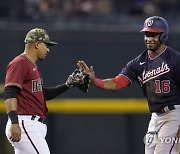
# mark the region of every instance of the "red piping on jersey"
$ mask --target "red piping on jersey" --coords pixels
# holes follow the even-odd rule
[[[116,90],[119,90],[129,85],[130,83],[130,81],[126,78],[128,77],[123,76],[125,75],[119,74],[119,75],[111,79],[116,83]]]
[[[35,145],[31,139],[25,128],[24,124],[24,120],[22,120],[22,126],[25,132],[25,133],[30,141],[32,145],[37,153],[38,154],[40,154]]]

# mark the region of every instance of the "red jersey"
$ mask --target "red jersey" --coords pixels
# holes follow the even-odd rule
[[[39,71],[36,64],[30,61],[25,55],[21,54],[12,60],[7,67],[6,74],[5,83],[5,87],[10,86],[16,86],[20,88],[21,90],[17,96],[17,113],[20,115],[37,115],[43,118],[45,118],[47,114],[47,108],[43,90],[43,84],[40,72]]]

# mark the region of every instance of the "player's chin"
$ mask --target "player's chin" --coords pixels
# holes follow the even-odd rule
[[[155,50],[155,46],[151,44],[152,45],[147,44],[147,49],[153,51]]]
[[[44,60],[45,59],[45,55],[44,57],[40,57],[39,60]]]

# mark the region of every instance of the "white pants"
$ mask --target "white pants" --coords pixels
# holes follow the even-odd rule
[[[145,154],[179,154],[178,149],[177,151],[180,141],[180,140],[178,137],[178,131],[180,124],[180,106],[176,106],[178,107],[174,110],[170,111],[166,113],[160,114],[152,113],[151,120],[150,120],[147,134],[146,134],[144,139],[145,145]]]
[[[33,120],[31,120],[31,116],[18,115],[19,123],[21,130],[21,140],[18,142],[13,142],[9,140],[11,134],[10,130],[11,124],[11,122],[9,118],[6,127],[6,135],[9,141],[12,145],[14,147],[15,153],[16,154],[50,154],[50,152],[46,141],[45,138],[47,132],[47,128],[46,124],[44,124],[36,120],[40,117],[37,117]]]

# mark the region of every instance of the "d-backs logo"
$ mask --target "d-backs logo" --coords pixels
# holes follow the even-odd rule
[[[40,78],[36,80],[32,80],[32,92],[35,92],[42,91],[43,87],[42,89],[42,79]]]
[[[142,74],[142,78],[141,81],[143,84],[150,80],[166,73],[170,71],[170,69],[167,64],[166,65],[163,61],[161,65],[161,66],[151,70],[150,71],[144,70]],[[140,81],[140,77],[138,77],[139,79]]]

